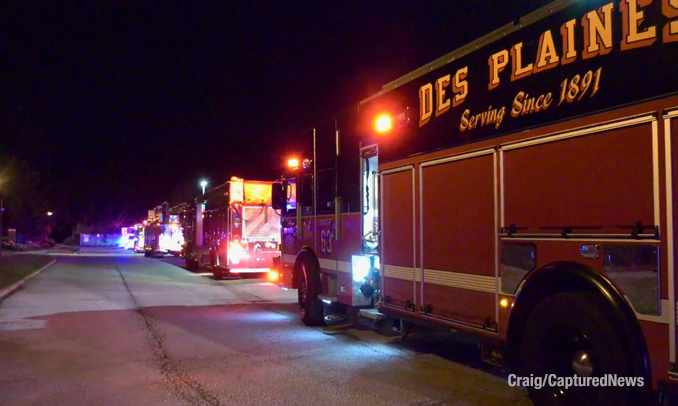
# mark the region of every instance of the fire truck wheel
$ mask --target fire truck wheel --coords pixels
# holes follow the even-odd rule
[[[198,268],[198,262],[190,258],[186,258],[186,268],[189,270],[197,270]]]
[[[318,296],[320,285],[319,275],[311,260],[307,258],[302,263],[300,271],[300,280],[298,290],[299,313],[302,321],[305,325],[312,326],[320,325],[324,324],[324,311],[322,303]]]
[[[546,384],[540,389],[528,385],[528,391],[535,406],[568,405],[600,405],[604,404],[621,406],[638,404],[630,399],[640,394],[634,392],[632,388],[612,385],[600,386],[586,385],[572,386],[566,387],[568,381],[557,382],[557,378],[570,378],[572,385],[573,379],[599,378],[612,375],[632,377],[631,361],[628,359],[629,349],[622,337],[615,331],[615,322],[606,310],[610,307],[597,293],[580,291],[554,294],[540,301],[530,314],[522,336],[521,357],[524,377],[548,377]],[[554,382],[549,381],[555,376]]]

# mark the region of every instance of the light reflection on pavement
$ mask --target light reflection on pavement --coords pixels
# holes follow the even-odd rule
[[[158,404],[179,405],[375,405],[530,405],[523,391],[509,388],[501,372],[480,366],[475,346],[437,337],[413,336],[405,345],[393,338],[358,328],[308,328],[299,323],[296,313],[296,290],[286,291],[258,280],[213,281],[158,260],[128,254],[109,256],[99,253],[56,256],[58,263],[34,279],[0,305],[0,404],[71,405],[75,404],[146,405]]]

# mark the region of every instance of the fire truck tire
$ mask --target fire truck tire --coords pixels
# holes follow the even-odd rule
[[[547,297],[538,303],[529,315],[522,337],[521,356],[524,377],[584,377],[602,377],[608,374],[629,377],[633,376],[627,343],[614,327],[620,323],[608,315],[607,309],[609,305],[596,293],[592,292],[579,291],[559,293]],[[566,388],[562,386],[550,386],[548,380],[546,385],[539,389],[532,386],[527,388],[531,399],[535,406],[567,405],[600,405],[604,404],[620,406],[641,404],[633,398],[640,397],[640,393],[626,386],[577,386]]]
[[[198,262],[191,258],[186,258],[186,269],[191,270],[197,270],[198,268]]]
[[[320,290],[320,280],[318,271],[310,258],[306,257],[301,264],[300,275],[300,280],[298,290],[299,314],[303,323],[308,326],[324,325],[324,310],[322,302],[318,297]]]

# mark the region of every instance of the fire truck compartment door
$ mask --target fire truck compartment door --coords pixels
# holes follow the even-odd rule
[[[413,310],[416,310],[416,295],[417,283],[415,279],[416,269],[414,211],[415,204],[414,177],[414,168],[410,166],[386,170],[381,172],[382,197],[381,195],[382,209],[380,224],[382,233],[381,237],[382,289],[381,295],[385,300],[386,305]]]
[[[420,165],[421,233],[421,260],[423,271],[422,303],[424,314],[479,327],[490,327],[496,324],[496,295],[497,289],[496,266],[496,184],[495,171],[497,160],[495,150],[486,150],[425,162]]]

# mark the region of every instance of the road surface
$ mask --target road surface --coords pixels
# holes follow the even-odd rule
[[[158,260],[127,254],[112,255],[104,250],[90,250],[78,254],[54,256],[59,261],[0,304],[0,405],[212,405],[503,405],[530,405],[523,390],[509,387],[500,372],[478,362],[476,346],[428,336],[412,337],[405,343],[361,328],[307,328],[296,317],[296,294],[257,280],[216,281]]]

